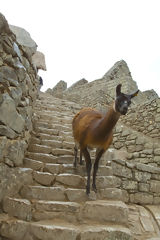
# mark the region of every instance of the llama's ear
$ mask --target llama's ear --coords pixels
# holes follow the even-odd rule
[[[117,85],[116,90],[116,96],[119,96],[121,94],[121,90],[122,84],[118,84],[120,85]]]
[[[135,93],[131,94],[131,98],[132,98],[138,95],[139,90],[138,89]]]

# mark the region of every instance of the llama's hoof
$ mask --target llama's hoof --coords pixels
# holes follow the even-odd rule
[[[95,185],[92,185],[92,190],[96,193],[97,193],[97,189]]]
[[[89,195],[90,193],[90,188],[86,187],[86,195]]]
[[[84,165],[84,161],[80,161],[80,165]]]
[[[74,161],[73,166],[75,168],[77,168],[77,165]]]

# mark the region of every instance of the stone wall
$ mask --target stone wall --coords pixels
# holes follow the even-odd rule
[[[36,45],[32,46],[32,50],[28,45],[23,46],[19,44],[15,34],[11,30],[4,16],[0,13],[0,174],[0,202],[2,199],[2,195],[4,198],[6,194],[15,194],[26,180],[27,175],[29,183],[31,180],[31,172],[20,168],[23,164],[23,159],[30,137],[30,133],[32,130],[32,123],[33,107],[37,97],[38,79],[37,71],[32,62],[31,56],[36,50]]]
[[[151,100],[131,108],[128,112],[128,113],[122,121],[128,125],[132,126],[132,128],[140,132],[141,132],[150,137],[160,139],[160,130],[159,132],[160,126],[160,98],[156,98],[158,99]]]
[[[159,168],[149,165],[144,164],[139,162],[135,163],[130,163],[130,161],[126,161],[121,159],[116,159],[112,160],[112,168],[114,176],[116,176],[115,182],[117,185],[117,187],[123,189],[124,196],[124,200],[125,202],[141,204],[143,205],[146,204],[160,204],[160,168]]]

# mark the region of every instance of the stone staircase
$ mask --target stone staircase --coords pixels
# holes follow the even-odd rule
[[[157,235],[151,235],[148,233],[144,239],[142,236],[135,238],[131,227],[131,211],[133,217],[133,208],[125,203],[125,194],[122,189],[118,189],[120,183],[118,178],[112,174],[112,167],[101,164],[98,171],[97,182],[98,193],[91,192],[87,197],[85,192],[86,178],[85,164],[82,166],[78,165],[76,169],[73,166],[73,149],[74,145],[71,127],[71,122],[74,115],[81,107],[77,104],[64,100],[52,97],[46,94],[41,94],[41,100],[37,100],[34,117],[34,129],[26,156],[24,160],[24,168],[32,172],[33,179],[32,184],[25,185],[17,196],[6,198],[3,203],[3,207],[5,214],[0,214],[1,235],[0,239],[27,240],[49,240],[53,239],[58,240],[103,240],[107,239],[111,240],[156,239],[149,236],[157,237]],[[156,220],[152,219],[154,226]],[[94,157],[94,151],[90,154]],[[160,229],[156,229],[157,233]]]

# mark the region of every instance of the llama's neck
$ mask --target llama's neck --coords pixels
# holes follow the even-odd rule
[[[99,125],[99,131],[101,135],[102,137],[103,135],[103,137],[108,135],[113,129],[119,119],[121,115],[120,113],[115,111],[114,103],[113,105],[106,114],[101,121]]]

